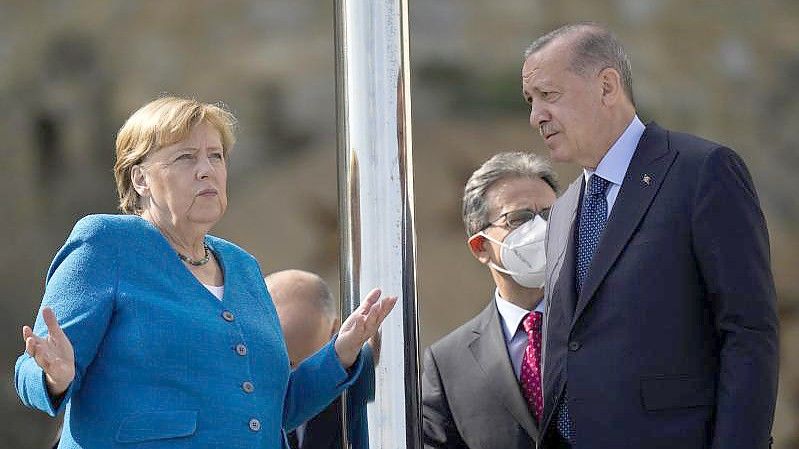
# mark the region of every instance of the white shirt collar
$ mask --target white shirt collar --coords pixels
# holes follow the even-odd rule
[[[605,179],[618,186],[621,186],[632,158],[634,154],[640,139],[645,130],[645,126],[636,114],[628,126],[625,130],[604,156],[595,170],[584,169],[584,175],[586,184],[588,183],[590,176],[595,173]]]
[[[503,322],[503,326],[506,342],[513,338],[521,322],[528,313],[529,311],[502,298],[498,289],[495,290],[495,300],[498,310]],[[544,310],[544,302],[542,298],[534,310],[543,314]]]

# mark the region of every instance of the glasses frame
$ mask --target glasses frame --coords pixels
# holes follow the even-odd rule
[[[488,222],[481,230],[482,231],[491,227],[502,227],[510,229],[515,229],[521,226],[527,222],[534,219],[537,215],[546,221],[548,221],[549,215],[551,208],[549,207],[538,211],[531,209],[519,209],[506,212],[500,215],[495,219]],[[512,214],[518,214],[521,213],[529,213],[530,217],[516,224],[512,224],[507,217]],[[501,220],[505,222],[501,224],[496,223]]]

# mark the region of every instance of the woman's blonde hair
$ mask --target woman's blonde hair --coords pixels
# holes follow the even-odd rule
[[[146,104],[131,115],[120,129],[116,141],[116,161],[114,167],[114,173],[119,199],[119,207],[124,213],[133,214],[141,213],[139,202],[140,197],[132,185],[131,176],[132,167],[142,162],[149,154],[187,138],[193,127],[204,122],[209,124],[219,131],[226,159],[235,142],[236,119],[223,105],[203,103],[193,99],[169,96],[165,96]]]

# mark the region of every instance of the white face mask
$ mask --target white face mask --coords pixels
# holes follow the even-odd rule
[[[531,288],[542,288],[545,280],[546,256],[545,251],[545,236],[547,228],[547,222],[537,214],[533,219],[528,221],[512,231],[507,235],[503,243],[489,236],[483,230],[478,234],[501,246],[500,260],[504,268],[500,267],[492,262],[487,263],[491,268],[511,276],[515,282],[524,287]]]

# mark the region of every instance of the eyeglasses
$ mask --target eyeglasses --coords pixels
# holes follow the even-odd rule
[[[536,211],[529,209],[525,209],[510,211],[502,214],[494,220],[490,221],[482,230],[484,230],[492,226],[507,227],[511,229],[514,229],[533,219],[536,215],[541,216],[542,219],[548,221],[550,208],[546,208],[540,211]],[[503,223],[498,223],[502,219]]]

